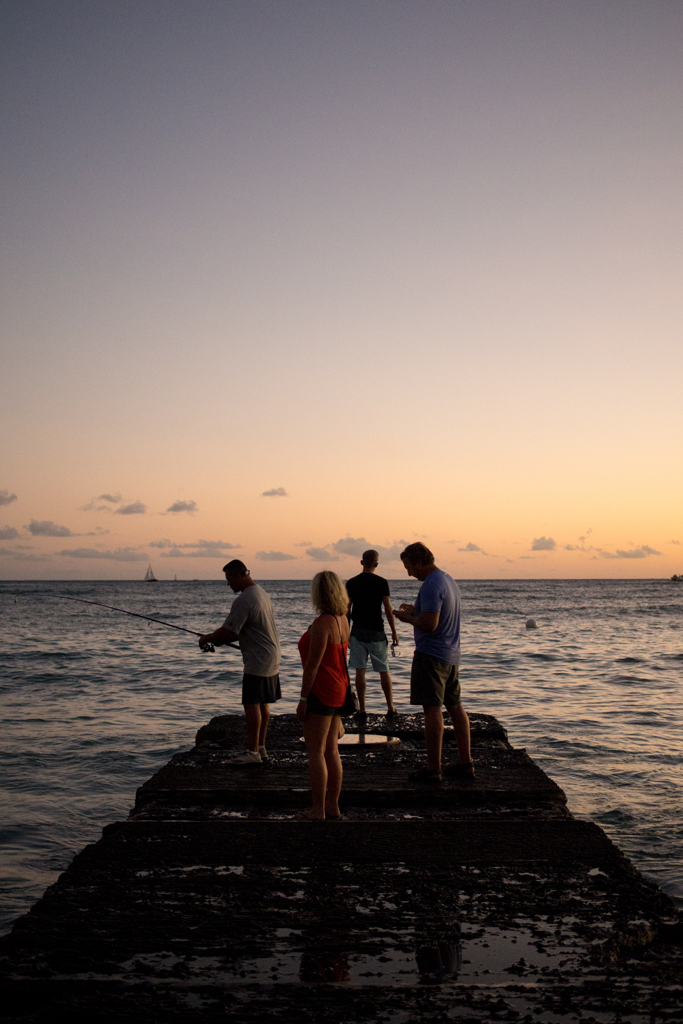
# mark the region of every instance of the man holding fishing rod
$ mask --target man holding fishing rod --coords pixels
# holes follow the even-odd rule
[[[268,595],[251,577],[250,572],[241,560],[235,559],[222,568],[229,586],[237,595],[223,625],[211,633],[199,636],[199,647],[209,643],[219,646],[235,641],[239,642],[244,664],[242,696],[247,728],[247,750],[231,759],[228,763],[236,765],[258,764],[267,757],[265,742],[270,715],[269,704],[281,699],[279,676],[280,646],[271,600]]]

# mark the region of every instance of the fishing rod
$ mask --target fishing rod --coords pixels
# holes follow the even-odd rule
[[[68,600],[92,605],[123,613],[132,616],[137,617],[198,636],[203,636],[201,633],[145,615],[105,604],[100,602],[63,595],[51,595],[60,599]],[[201,646],[201,650],[206,653],[211,653],[215,652],[215,648],[213,644],[209,642]],[[228,646],[239,649],[238,645],[233,643],[227,643],[222,646]]]

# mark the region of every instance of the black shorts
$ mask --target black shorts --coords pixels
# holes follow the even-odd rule
[[[242,698],[242,704],[266,704],[273,703],[282,697],[280,685],[279,674],[270,677],[266,677],[245,673],[243,677]]]
[[[310,693],[307,699],[307,712],[325,716],[341,715],[342,706],[336,707],[325,705],[315,694]]]
[[[418,704],[424,706],[457,706],[460,702],[459,666],[446,663],[431,655],[415,650],[411,671],[411,704]]]

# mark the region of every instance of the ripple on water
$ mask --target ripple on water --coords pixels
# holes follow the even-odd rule
[[[161,583],[153,595],[140,583],[0,584],[0,608],[3,618],[3,739],[7,755],[0,764],[0,820],[11,833],[9,859],[18,872],[1,897],[5,923],[26,907],[85,844],[98,838],[101,826],[128,813],[136,788],[176,752],[191,746],[196,729],[217,714],[240,710],[241,663],[237,652],[226,650],[200,656],[193,636],[130,618],[53,599],[56,592],[88,597],[194,628],[213,628],[223,621],[231,596],[222,582]],[[571,811],[598,822],[645,873],[683,901],[683,759],[679,741],[683,719],[681,620],[683,588],[664,593],[660,581],[463,581],[462,684],[466,708],[498,716],[516,747],[524,747],[567,793]],[[283,636],[281,711],[294,711],[301,676],[296,640],[312,619],[308,581],[268,583]],[[403,657],[390,662],[398,708],[408,710],[412,645],[408,628],[400,627]],[[392,601],[413,601],[418,587],[414,580],[391,581]],[[369,710],[382,711],[382,695],[374,673],[368,673]],[[531,634],[524,627],[530,610],[543,627]]]

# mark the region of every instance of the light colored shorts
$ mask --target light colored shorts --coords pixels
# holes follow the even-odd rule
[[[415,651],[411,671],[411,704],[418,704],[424,706],[442,706],[451,707],[460,704],[459,666],[446,663],[435,657],[423,652]]]
[[[380,672],[388,672],[388,640],[367,643],[360,640],[351,633],[349,648],[349,668],[362,669],[366,667],[368,655],[370,658],[373,670]]]

